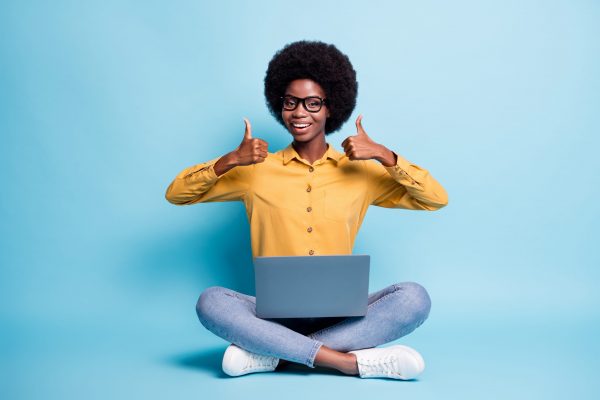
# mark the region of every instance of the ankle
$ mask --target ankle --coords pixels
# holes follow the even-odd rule
[[[347,357],[344,363],[339,370],[344,373],[348,375],[358,375],[359,373],[356,355],[351,353],[346,353]]]
[[[334,369],[349,375],[358,375],[358,367],[356,355],[351,353],[339,352],[326,347],[327,346],[321,346],[315,357],[314,364],[315,365]]]

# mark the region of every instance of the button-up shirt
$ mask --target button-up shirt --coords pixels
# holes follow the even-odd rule
[[[311,163],[300,157],[291,144],[286,148],[275,153],[269,153],[264,162],[235,167],[218,177],[213,169],[218,158],[186,168],[178,174],[166,190],[166,200],[177,205],[188,205],[204,202],[231,201],[243,201],[250,224],[252,252],[253,256],[317,255],[351,254],[355,239],[369,205],[391,208],[434,211],[443,207],[448,203],[446,190],[424,169],[410,162],[396,153],[397,161],[394,166],[386,167],[374,160],[351,160],[328,144],[328,149],[321,159]]]

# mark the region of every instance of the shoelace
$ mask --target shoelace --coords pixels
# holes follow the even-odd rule
[[[382,374],[391,375],[401,377],[403,376],[398,372],[399,366],[398,359],[395,355],[391,354],[379,359],[369,359],[361,361],[361,367],[363,374],[367,375],[374,374]]]
[[[246,366],[242,369],[245,371],[249,369],[267,367],[271,367],[275,366],[278,359],[270,356],[260,355],[255,353],[251,353],[251,355],[248,359]]]

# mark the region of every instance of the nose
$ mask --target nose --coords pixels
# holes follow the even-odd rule
[[[305,110],[303,105],[302,102],[300,102],[292,113],[292,116],[295,118],[307,117],[307,111]]]

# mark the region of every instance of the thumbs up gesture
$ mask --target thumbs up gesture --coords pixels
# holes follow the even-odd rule
[[[356,121],[357,133],[356,135],[347,137],[342,143],[342,146],[346,154],[350,160],[363,160],[374,159],[378,161],[384,166],[389,167],[395,165],[397,161],[397,157],[395,153],[384,146],[373,141],[367,134],[361,124],[362,119],[362,115],[359,115]]]
[[[243,166],[244,165],[249,165],[257,163],[264,162],[268,154],[268,143],[264,140],[252,137],[251,126],[250,122],[247,118],[243,118],[246,126],[243,139],[241,143],[234,152],[235,152],[237,160],[237,165]]]
[[[382,146],[371,139],[367,134],[361,124],[362,115],[359,115],[356,121],[357,133],[356,135],[347,137],[341,144],[346,154],[350,160],[362,160],[375,159],[379,158],[382,152]]]

